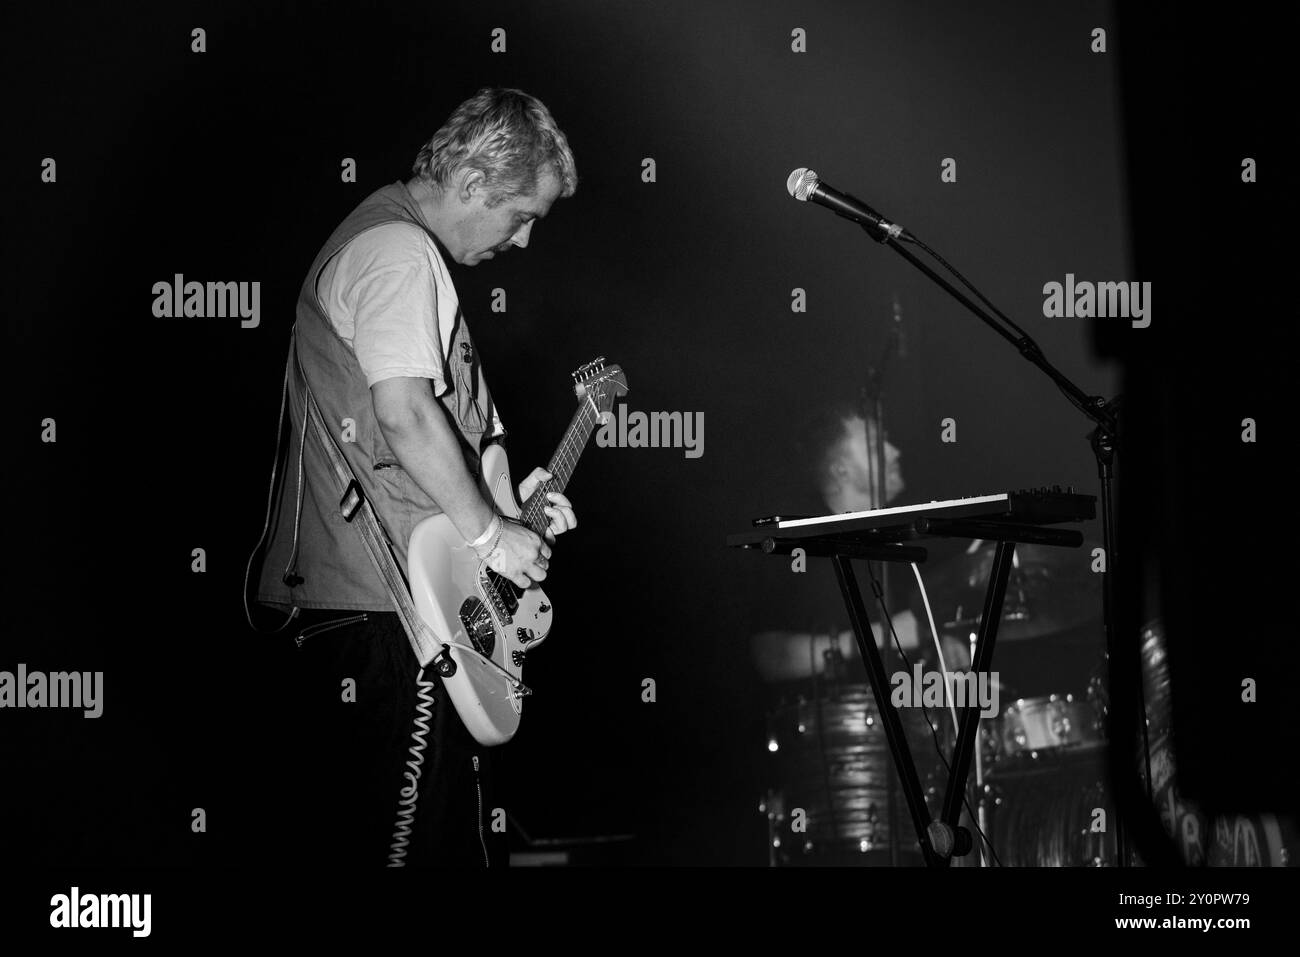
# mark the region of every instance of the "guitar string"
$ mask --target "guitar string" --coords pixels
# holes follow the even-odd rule
[[[561,488],[567,483],[590,436],[590,429],[594,422],[586,422],[588,405],[581,405],[552,460],[553,478],[543,482],[537,491],[532,495],[521,516],[527,525],[535,531],[542,525],[546,496],[553,484],[559,484]],[[555,469],[560,470],[559,481],[555,477]]]
[[[569,468],[567,447],[572,440],[579,417],[575,415],[574,420],[570,425],[563,438],[552,461],[552,478],[542,482],[538,490],[531,496],[525,511],[530,525],[535,523],[539,518],[538,514],[540,504],[555,478],[554,468]],[[562,484],[568,477],[561,477]]]
[[[566,484],[589,437],[591,424],[585,421],[588,405],[580,405],[579,410],[561,442],[552,465],[558,461],[560,467],[567,469],[569,474],[563,475],[559,483],[562,487]],[[544,482],[530,499],[521,513],[521,517],[530,528],[540,523],[544,515],[545,497],[554,479],[554,472],[553,478]],[[600,414],[588,391],[589,404],[598,418]],[[579,430],[588,433],[579,440],[578,436]],[[570,451],[574,458],[569,462]],[[572,450],[568,448],[571,444],[575,446]]]
[[[559,484],[561,488],[566,485],[589,438],[592,424],[586,421],[587,406],[581,406],[557,453],[561,475]],[[543,504],[540,498],[537,504]],[[579,438],[579,432],[584,433]],[[546,485],[551,485],[549,480]]]
[[[544,509],[547,502],[547,494],[556,486],[563,488],[571,475],[577,460],[576,454],[570,462],[569,451],[566,447],[569,441],[567,435],[565,440],[552,463],[552,478],[544,481],[530,498],[523,515],[526,524],[537,533],[539,527],[544,531],[543,519],[545,515]]]
[[[562,481],[567,482],[590,435],[590,423],[586,423],[587,405],[581,405],[559,445],[555,458],[567,473]],[[548,480],[543,482],[530,498],[521,515],[526,525],[535,531],[544,515],[541,505],[552,482]],[[494,590],[502,601],[508,603],[507,596],[502,593],[502,584],[507,580],[497,572],[489,570],[489,579]],[[511,581],[511,597],[516,599],[523,592]],[[579,432],[587,433],[579,438]]]
[[[562,487],[566,484],[572,473],[589,437],[589,425],[594,424],[585,422],[588,407],[584,404],[579,410],[561,442],[552,463],[556,467],[564,470],[557,483],[554,473],[552,479],[544,481],[537,491],[530,499],[523,516],[530,527],[540,522],[544,510],[545,494],[550,491],[553,484],[558,484]],[[580,438],[578,432],[588,433]]]

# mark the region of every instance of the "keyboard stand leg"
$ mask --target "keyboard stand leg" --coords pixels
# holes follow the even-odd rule
[[[998,625],[1014,554],[1015,542],[1000,540],[996,549],[978,635],[972,672],[976,677],[976,687],[983,676],[989,673]],[[955,830],[958,825],[971,762],[976,744],[980,707],[968,701],[960,716],[958,734],[950,769],[950,775],[945,792],[941,820]],[[992,676],[987,679],[991,687]]]
[[[904,793],[923,856],[928,867],[946,867],[951,862],[936,853],[930,841],[928,831],[931,819],[901,720],[890,700],[891,686],[872,632],[868,615],[849,558],[836,554],[832,558],[841,591],[844,598],[861,657],[867,668],[868,676],[882,720],[895,766],[899,772]],[[902,835],[891,835],[891,840],[898,840]]]

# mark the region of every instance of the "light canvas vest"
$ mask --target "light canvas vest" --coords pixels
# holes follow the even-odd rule
[[[299,294],[290,350],[296,349],[299,363],[289,362],[288,401],[292,433],[287,457],[282,466],[272,515],[271,538],[267,547],[257,593],[258,601],[303,607],[393,611],[392,600],[366,552],[359,531],[343,519],[337,482],[325,452],[304,425],[303,376],[312,388],[321,412],[393,545],[403,572],[407,574],[407,542],[416,523],[442,511],[401,467],[378,426],[365,376],[351,348],[339,337],[317,297],[317,282],[324,267],[349,241],[367,229],[394,222],[413,223],[434,238],[407,187],[399,180],[372,193],[335,230],[314,261]],[[459,307],[443,373],[450,391],[439,398],[456,427],[470,472],[477,477],[482,444],[493,433],[494,411],[477,352]],[[291,586],[282,581],[288,567],[303,580]],[[296,519],[301,494],[301,520]]]

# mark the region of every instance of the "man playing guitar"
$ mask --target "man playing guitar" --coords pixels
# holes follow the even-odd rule
[[[545,536],[500,516],[477,484],[481,450],[504,434],[445,261],[472,266],[529,243],[534,223],[577,187],[575,163],[565,137],[542,102],[517,90],[484,88],[460,105],[417,155],[412,177],[372,192],[338,227],[317,256],[300,293],[286,378],[292,430],[285,472],[267,528],[272,530],[257,591],[257,601],[291,610],[303,677],[297,704],[304,716],[296,782],[303,791],[294,851],[299,859],[381,866],[390,852],[399,792],[418,806],[402,863],[481,866],[490,862],[489,754],[469,736],[441,686],[417,715],[416,662],[389,592],[341,507],[329,457],[306,425],[308,388],[406,572],[407,542],[416,523],[441,511],[488,566],[522,588],[545,579],[555,537],[577,525],[572,505],[562,493],[550,492]],[[413,728],[428,741],[414,794],[402,791]],[[519,486],[524,501],[549,474],[538,467]]]

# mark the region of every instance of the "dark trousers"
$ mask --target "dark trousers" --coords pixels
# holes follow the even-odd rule
[[[294,659],[290,770],[300,826],[294,828],[293,859],[305,865],[386,867],[399,823],[399,802],[409,785],[419,698],[416,680],[419,667],[397,613],[338,610],[303,610],[289,633],[297,647],[289,653]],[[505,864],[505,835],[492,824],[504,818],[492,802],[490,750],[479,745],[466,730],[432,666],[424,672],[433,700],[418,786],[419,795],[406,849],[405,866],[483,867]]]

